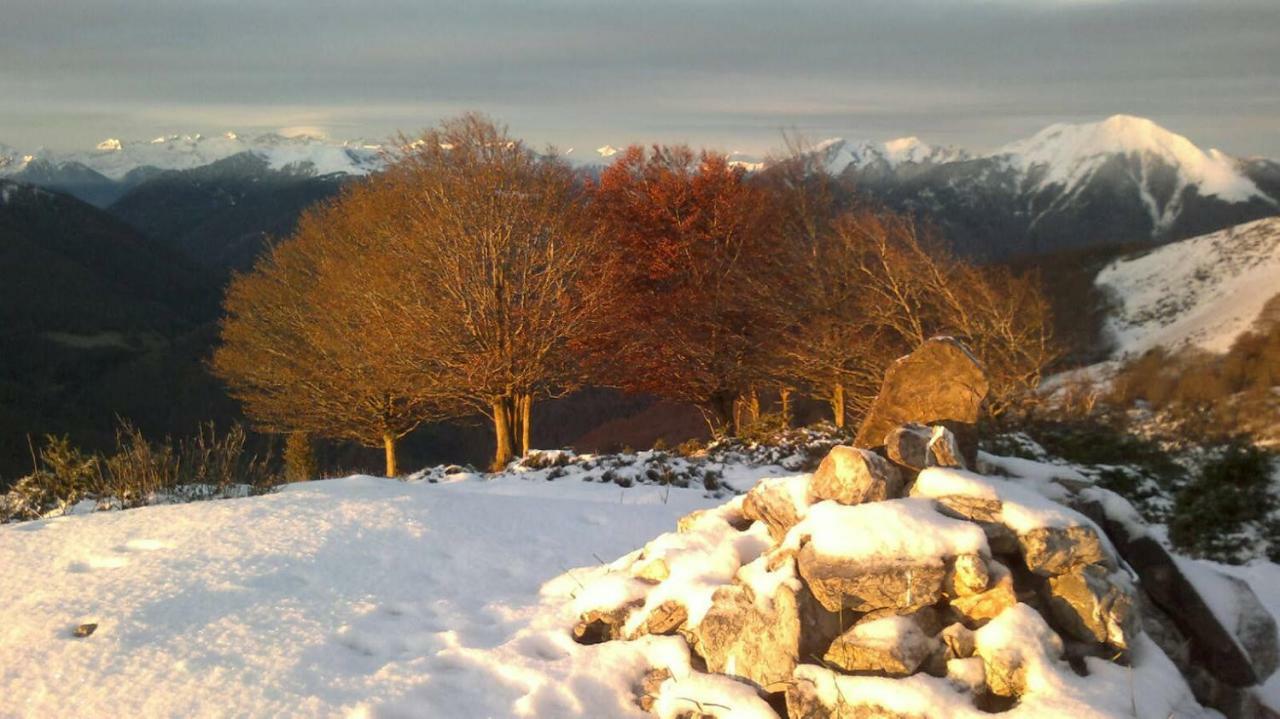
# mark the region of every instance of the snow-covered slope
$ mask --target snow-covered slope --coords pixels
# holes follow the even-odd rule
[[[496,652],[530,616],[542,583],[571,569],[629,552],[694,509],[719,503],[691,490],[518,479],[431,484],[358,477],[295,485],[263,497],[102,513],[0,526],[0,716],[238,716],[271,717],[368,716],[377,705],[391,706],[394,716],[546,716],[644,716],[622,705],[631,688],[602,665],[593,686],[554,686],[547,679],[574,670],[568,633],[561,644],[538,637]],[[543,675],[502,663],[507,651],[543,668]],[[83,622],[99,624],[92,637],[73,639],[71,630]]]
[[[1160,344],[1170,349],[1190,345],[1214,352],[1226,352],[1235,338],[1254,324],[1267,301],[1280,294],[1280,217],[1273,217],[1169,244],[1136,257],[1115,261],[1100,272],[1094,282],[1112,295],[1117,304],[1106,325],[1116,344],[1116,356],[1137,354]]]

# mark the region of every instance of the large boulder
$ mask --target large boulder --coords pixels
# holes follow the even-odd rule
[[[931,425],[943,424],[956,429],[974,425],[978,419],[989,388],[986,372],[981,363],[964,344],[954,338],[936,337],[928,340],[910,354],[899,359],[887,369],[882,387],[860,427],[854,443],[858,447],[876,447],[882,445],[887,434],[896,427],[910,423]],[[966,443],[968,433],[961,431],[962,445]]]
[[[1255,684],[1271,675],[1280,663],[1280,651],[1277,646],[1276,623],[1246,582],[1188,561],[1178,561],[1152,536],[1139,536],[1127,542],[1128,552],[1125,559],[1139,576],[1141,584],[1153,601],[1171,617],[1178,629],[1190,639],[1193,662],[1207,668],[1218,679],[1233,686],[1242,687]],[[1220,606],[1228,599],[1231,607]]]
[[[903,483],[898,469],[876,453],[863,449],[846,446],[835,446],[825,457],[812,477],[809,492],[814,501],[831,500],[847,505],[855,505],[870,501],[881,501],[902,495]]]

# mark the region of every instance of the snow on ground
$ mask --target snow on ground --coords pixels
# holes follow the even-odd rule
[[[1136,257],[1115,261],[1099,272],[1094,284],[1110,289],[1121,303],[1106,324],[1116,344],[1115,356],[1135,355],[1159,345],[1172,349],[1190,345],[1212,352],[1225,352],[1237,336],[1250,328],[1268,300],[1280,293],[1280,218],[1268,218],[1169,244]]]
[[[408,482],[360,476],[286,486],[278,493],[255,497],[58,517],[0,527],[0,717],[76,716],[641,717],[633,691],[650,667],[667,667],[680,691],[664,691],[655,710],[663,717],[689,710],[682,697],[726,708],[733,717],[772,716],[767,706],[741,683],[696,671],[682,638],[654,636],[588,646],[574,643],[569,630],[588,606],[604,607],[635,589],[612,581],[627,568],[662,557],[671,573],[668,580],[686,602],[737,575],[770,597],[776,584],[795,581],[789,573],[764,571],[762,552],[770,542],[762,525],[726,538],[725,519],[743,500],[714,498],[706,490],[642,484],[630,486],[563,476],[551,482],[548,469],[498,475],[497,479],[460,471]],[[991,491],[1039,511],[1031,492],[1049,492],[1070,469],[983,455],[1027,477],[1025,487],[985,477]],[[1169,667],[1146,663],[1132,676],[1096,666],[1109,679],[1089,691],[1116,691],[1116,714],[1133,694],[1127,688],[1166,679]],[[871,678],[841,678],[844,688],[893,690],[902,701],[925,701],[938,687],[918,676],[906,684]],[[1261,564],[1225,569],[1249,581],[1274,614],[1280,590],[1280,567]],[[1073,678],[1051,671],[1024,716],[1072,701]],[[977,483],[975,476],[929,471],[927,480],[950,492]],[[983,538],[943,534],[931,537],[982,552]],[[734,487],[747,489],[761,470],[729,470]],[[677,534],[677,518],[718,505]],[[806,475],[780,470],[775,481],[799,487]],[[99,625],[91,637],[75,638],[71,632],[85,622]],[[1152,685],[1143,702],[1178,698]],[[825,521],[817,506],[805,510],[807,526]],[[1166,708],[1142,705],[1143,715],[1166,716]]]
[[[0,527],[0,716],[628,716],[631,676],[596,661],[563,632],[518,632],[534,613],[542,583],[575,567],[587,567],[634,550],[654,536],[673,529],[679,515],[718,503],[698,490],[513,479],[432,484],[356,477],[293,485],[267,496],[57,518]],[[70,632],[81,623],[99,624],[93,636],[76,640]]]

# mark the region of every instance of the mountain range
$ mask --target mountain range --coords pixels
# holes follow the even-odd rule
[[[828,172],[888,206],[930,218],[961,253],[987,261],[1138,242],[1157,244],[1280,213],[1280,163],[1269,159],[1236,157],[1197,145],[1147,119],[1119,114],[1095,123],[1052,125],[1033,135],[984,153],[931,145],[911,136],[880,142],[830,139],[811,147]],[[384,163],[385,142],[339,141],[306,135],[265,134],[247,138],[230,132],[222,135],[172,135],[134,143],[111,138],[82,153],[22,152],[0,145],[0,177],[65,192],[133,221],[162,211],[144,205],[163,204],[170,190],[189,200],[204,187],[212,196],[206,205],[231,207],[231,201],[253,203],[251,187],[229,190],[209,179],[258,185],[265,194],[279,193],[282,186],[328,177],[329,184],[377,170]],[[618,150],[608,144],[592,152],[566,155],[574,164],[587,168],[607,164]],[[731,161],[750,170],[761,169],[768,161],[735,153]],[[201,247],[202,262],[221,254],[217,248]],[[144,229],[166,235],[173,229],[163,222]],[[239,265],[245,252],[231,251]],[[274,231],[283,223],[269,222]]]

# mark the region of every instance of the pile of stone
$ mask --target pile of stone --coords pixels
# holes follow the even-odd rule
[[[621,565],[609,593],[615,603],[583,610],[573,633],[579,642],[636,641],[655,634],[683,637],[696,669],[751,684],[778,716],[815,718],[964,716],[1006,711],[1023,716],[1209,716],[1200,703],[1217,707],[1231,717],[1268,716],[1251,688],[1276,668],[1276,627],[1246,585],[1235,586],[1244,615],[1231,627],[1225,626],[1171,556],[1118,509],[1124,501],[1071,481],[1055,483],[1053,498],[1016,480],[977,475],[974,425],[987,389],[981,364],[956,340],[939,337],[894,365],[853,446],[833,447],[814,475],[768,480],[718,510],[696,513]],[[637,703],[648,710],[681,686],[668,668],[658,666],[637,684]],[[693,701],[681,716],[732,716],[732,708]],[[1140,696],[1134,682],[1166,685],[1157,696]]]

